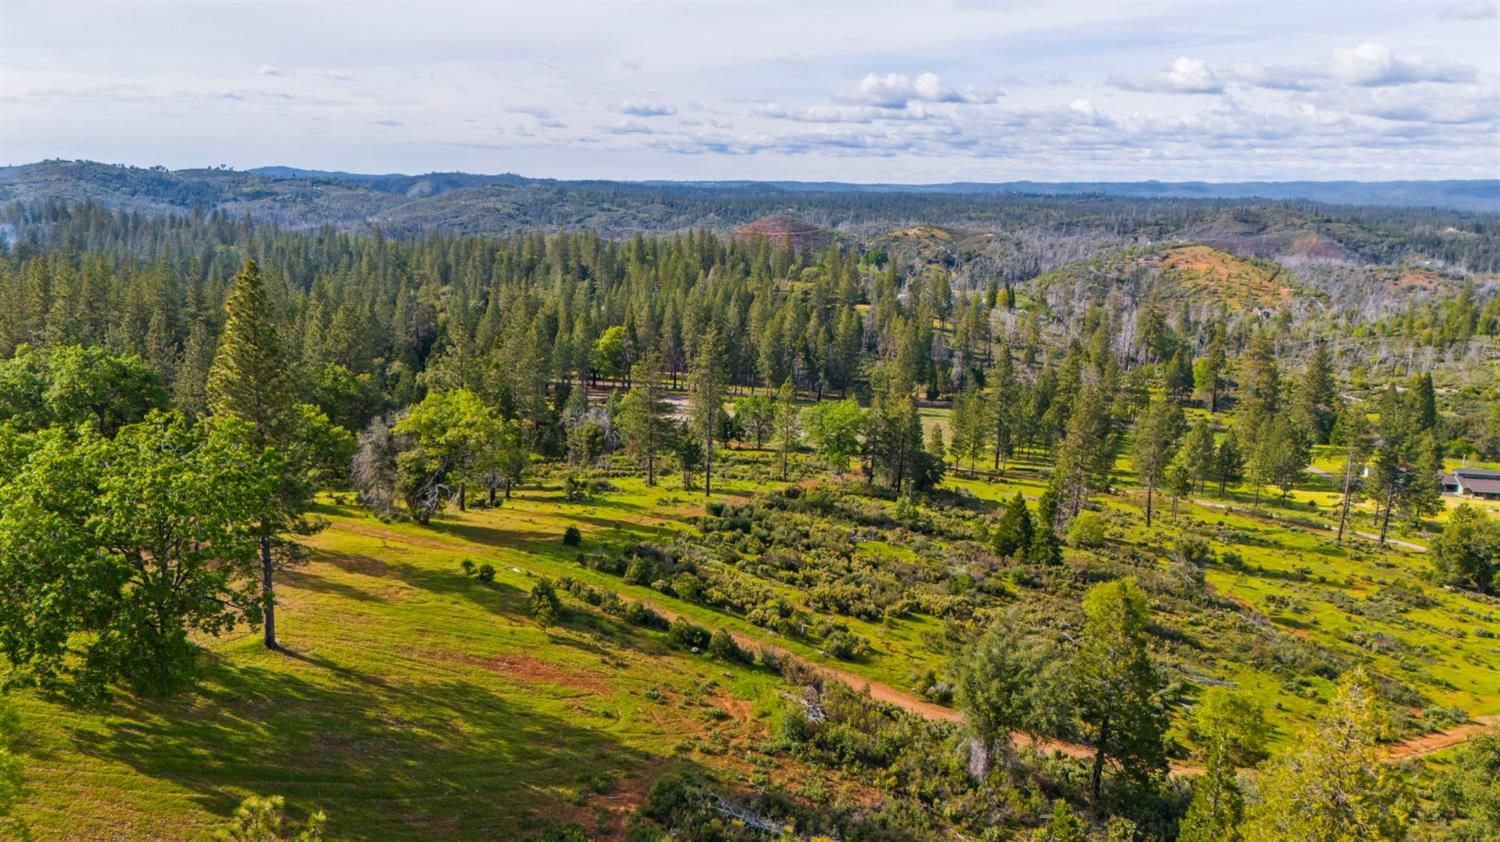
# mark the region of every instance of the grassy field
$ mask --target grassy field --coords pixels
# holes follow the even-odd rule
[[[858,790],[860,785],[759,753],[773,711],[791,687],[767,670],[727,664],[674,647],[663,633],[625,624],[564,595],[570,619],[544,631],[526,613],[526,598],[538,577],[568,576],[827,666],[907,691],[927,668],[941,672],[948,656],[931,645],[946,623],[922,612],[878,623],[814,611],[798,588],[766,579],[766,587],[811,615],[837,620],[871,643],[871,654],[855,662],[834,662],[810,642],[781,637],[737,617],[581,565],[560,539],[567,526],[580,527],[586,552],[695,531],[703,500],[670,474],[657,489],[628,476],[588,502],[567,502],[556,479],[532,483],[500,507],[439,515],[430,526],[381,521],[333,496],[319,509],[329,526],[308,540],[312,558],[281,576],[283,654],[267,653],[250,631],[207,642],[199,687],[165,701],[121,698],[103,710],[77,709],[27,693],[18,694],[30,792],[22,811],[40,839],[200,839],[247,794],[283,794],[294,812],[325,809],[334,835],[356,838],[519,838],[551,821],[576,821],[606,836],[615,835],[652,780],[669,769],[694,769],[734,787],[775,782],[795,792],[810,785]],[[1500,712],[1500,607],[1431,585],[1421,552],[1358,540],[1339,548],[1323,529],[1333,504],[1328,480],[1315,475],[1286,502],[1268,499],[1258,513],[1243,492],[1222,501],[1203,493],[1144,529],[1141,491],[1122,477],[1118,493],[1101,500],[1111,548],[1168,572],[1165,550],[1183,535],[1207,537],[1219,557],[1204,574],[1219,603],[1206,613],[1171,602],[1152,606],[1172,643],[1159,654],[1188,691],[1222,681],[1250,688],[1267,704],[1281,746],[1316,715],[1332,689],[1316,665],[1252,657],[1236,648],[1248,640],[1276,651],[1365,659],[1424,699],[1406,711],[1409,732],[1447,727],[1469,716]],[[944,488],[968,498],[979,515],[1018,492],[1033,498],[1044,490],[1045,465],[1021,459],[1001,478],[951,472]],[[955,547],[894,533],[858,543],[857,556],[876,565],[947,562]],[[715,485],[724,500],[748,499],[773,487],[770,453],[740,453]],[[492,585],[464,576],[463,560],[496,567]],[[1070,567],[1088,562],[1069,549]]]
[[[544,632],[527,617],[524,604],[535,574],[561,571],[563,522],[608,535],[655,532],[657,516],[642,516],[640,494],[580,507],[557,506],[552,490],[532,490],[501,509],[440,519],[435,529],[383,523],[347,508],[328,506],[329,528],[312,538],[313,559],[282,577],[282,641],[292,652],[273,655],[249,632],[209,643],[199,688],[165,701],[121,700],[103,711],[79,710],[23,694],[17,700],[25,728],[29,798],[22,809],[40,839],[200,839],[248,793],[282,793],[294,810],[325,809],[334,834],[349,837],[511,838],[551,820],[578,820],[591,829],[614,830],[651,780],[665,769],[699,767],[751,781],[753,744],[765,731],[751,704],[776,692],[772,675],[751,668],[734,668],[670,647],[664,635],[584,611],[576,601],[568,623]],[[464,577],[458,564],[466,557],[498,567],[493,586]]]

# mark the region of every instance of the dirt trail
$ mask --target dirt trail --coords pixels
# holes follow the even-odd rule
[[[801,657],[782,648],[742,633],[730,632],[737,645],[748,650],[766,649],[817,674],[840,682],[854,689],[868,692],[871,698],[930,720],[954,722],[961,722],[962,714],[952,708],[926,700],[917,695],[836,667],[812,663]],[[1070,757],[1081,759],[1093,757],[1093,749],[1085,745],[1050,739],[1037,739],[1016,732],[1011,739],[1017,747],[1033,747],[1042,752],[1056,751]],[[1203,772],[1199,765],[1174,763],[1170,768],[1174,775],[1191,775]],[[651,608],[670,622],[679,618],[677,613],[654,604]]]
[[[736,632],[730,632],[737,644],[743,648],[754,650],[765,648],[818,674],[841,682],[854,689],[867,691],[872,698],[930,720],[960,722],[963,714],[953,709],[927,700],[917,695],[836,667],[812,663],[801,657],[760,639]],[[1391,762],[1423,756],[1463,743],[1500,724],[1500,715],[1478,716],[1468,723],[1448,730],[1418,736],[1392,744],[1386,749],[1386,759]],[[1075,759],[1092,759],[1093,749],[1086,745],[1051,739],[1036,739],[1018,732],[1012,735],[1012,743],[1018,747],[1032,747],[1043,752],[1057,752]],[[1170,764],[1170,774],[1175,777],[1200,775],[1206,770],[1201,764],[1173,760]],[[652,604],[653,609],[669,621],[676,620],[679,614]]]
[[[1391,745],[1387,750],[1386,756],[1389,761],[1396,761],[1424,756],[1440,750],[1461,744],[1487,731],[1500,725],[1500,715],[1477,716],[1467,723],[1447,730],[1414,737]]]
[[[767,649],[820,675],[837,680],[856,690],[867,691],[872,698],[930,720],[960,722],[963,715],[953,709],[924,699],[917,695],[836,667],[812,663],[804,658],[758,638],[732,631],[731,636],[740,647],[752,650]],[[1419,757],[1465,742],[1492,727],[1500,726],[1500,715],[1479,716],[1469,723],[1444,731],[1411,738],[1391,745],[1387,751],[1387,760],[1394,761]],[[1019,747],[1030,746],[1044,752],[1058,752],[1070,757],[1080,759],[1093,757],[1093,749],[1085,745],[1050,739],[1037,739],[1018,733],[1012,735],[1012,742]],[[345,522],[340,527],[361,534],[410,545],[452,549],[451,543]],[[1205,771],[1199,764],[1172,761],[1169,772],[1174,776],[1193,776]],[[681,615],[653,603],[652,608],[670,623]]]

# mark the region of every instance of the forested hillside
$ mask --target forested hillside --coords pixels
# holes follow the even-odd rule
[[[0,730],[0,820],[43,839],[199,838],[283,821],[332,838],[1288,840],[1493,838],[1500,695],[1500,505],[1483,492],[1500,462],[1500,240],[1492,214],[1280,203],[801,192],[541,184],[370,184],[291,173],[128,173],[81,201],[15,202],[4,209],[0,326],[0,654],[17,726]]]

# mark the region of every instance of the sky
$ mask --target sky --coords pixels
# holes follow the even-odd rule
[[[536,177],[631,179],[783,179],[867,182],[1389,179],[1500,178],[1500,2],[1217,2],[635,3],[166,3],[0,2],[0,164],[62,158],[172,167],[281,165],[360,172],[513,172]]]

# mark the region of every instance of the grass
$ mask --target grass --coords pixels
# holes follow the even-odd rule
[[[524,613],[532,572],[561,572],[560,521],[535,514],[555,505],[543,491],[506,509],[441,519],[438,529],[382,523],[343,507],[324,508],[331,526],[312,540],[312,562],[281,577],[282,637],[292,654],[269,653],[251,632],[209,642],[198,688],[169,700],[121,700],[102,710],[79,710],[23,693],[17,701],[26,730],[28,798],[22,811],[41,839],[200,838],[247,794],[282,793],[295,810],[326,809],[332,834],[345,838],[514,838],[552,818],[581,820],[588,828],[614,829],[623,817],[600,788],[641,791],[665,768],[710,766],[722,771],[745,765],[712,755],[716,742],[748,750],[765,728],[745,702],[773,692],[773,676],[672,650],[663,636],[586,612],[577,601],[569,624],[543,632]],[[596,533],[652,531],[630,499],[581,506],[576,515]],[[458,565],[465,556],[495,562],[499,573],[490,587],[463,576]],[[729,722],[709,725],[703,711],[718,707],[735,713]],[[480,539],[491,542],[482,554],[472,552]]]
[[[312,559],[280,577],[281,633],[290,654],[267,653],[248,629],[206,644],[197,688],[164,701],[123,698],[100,710],[76,709],[28,692],[18,694],[30,791],[21,811],[41,839],[201,839],[248,794],[282,794],[295,813],[322,807],[339,838],[521,838],[550,821],[577,820],[590,830],[615,835],[654,777],[670,769],[700,770],[736,787],[778,782],[793,789],[809,773],[784,756],[768,758],[757,751],[786,684],[768,672],[718,662],[671,647],[664,634],[622,624],[565,595],[571,616],[562,627],[540,630],[525,613],[526,595],[538,577],[568,576],[875,681],[909,689],[920,670],[943,670],[947,655],[932,648],[946,623],[922,613],[880,623],[832,616],[874,644],[871,656],[851,664],[832,661],[807,642],[778,637],[743,620],[580,565],[560,539],[568,525],[581,529],[585,551],[690,533],[704,499],[669,473],[655,489],[632,477],[611,479],[616,488],[581,504],[565,501],[556,479],[530,485],[498,508],[444,513],[429,526],[380,521],[332,496],[319,508],[329,527],[308,540]],[[1205,578],[1223,604],[1204,612],[1157,604],[1157,622],[1181,638],[1158,653],[1190,691],[1220,681],[1247,688],[1267,705],[1281,746],[1320,712],[1332,684],[1308,669],[1257,661],[1235,647],[1242,640],[1301,641],[1330,656],[1363,658],[1425,697],[1409,714],[1414,731],[1446,723],[1453,708],[1471,715],[1500,713],[1500,607],[1429,583],[1421,553],[1359,541],[1343,547],[1302,521],[1326,521],[1337,494],[1315,475],[1284,504],[1268,496],[1264,508],[1296,522],[1250,515],[1248,494],[1235,495],[1233,512],[1189,501],[1147,530],[1141,514],[1143,494],[1121,473],[1118,493],[1101,499],[1112,543],[1164,568],[1167,551],[1181,535],[1206,536],[1218,554],[1237,553],[1241,564],[1214,563]],[[1027,456],[997,478],[951,470],[945,487],[973,496],[982,510],[1019,492],[1033,499],[1043,491],[1047,466]],[[723,461],[715,497],[744,499],[775,486],[769,452],[735,452]],[[873,561],[947,563],[898,540],[860,541],[857,554]],[[463,560],[494,565],[498,575],[488,586],[461,574]],[[783,583],[767,585],[804,610],[803,594]],[[1413,605],[1390,599],[1396,585],[1421,596]],[[833,788],[862,786],[833,778]]]

